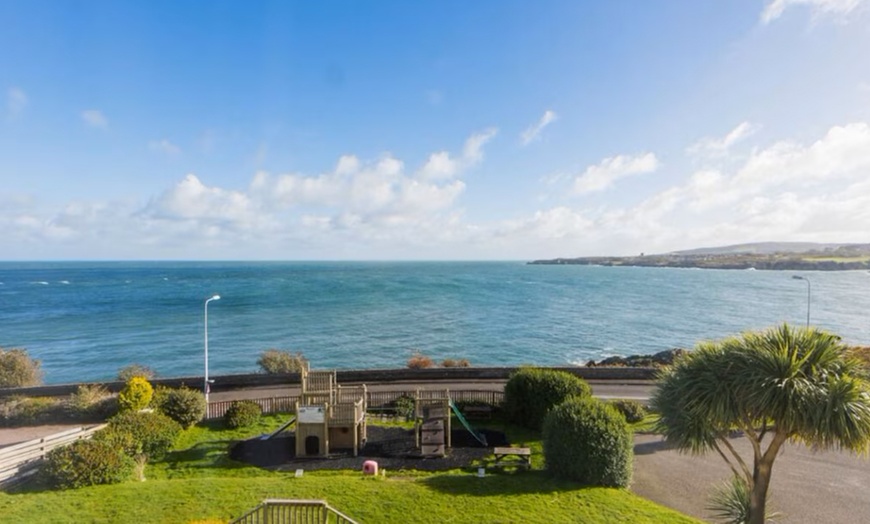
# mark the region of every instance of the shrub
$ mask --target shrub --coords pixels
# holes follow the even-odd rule
[[[411,369],[422,369],[434,367],[434,363],[431,358],[421,353],[418,352],[413,354],[407,362],[407,367]]]
[[[144,454],[150,459],[161,459],[174,443],[181,430],[181,426],[169,417],[159,412],[142,412],[126,411],[110,419],[108,427],[96,433],[94,439],[123,444],[125,453],[131,456]],[[129,433],[130,437],[123,435],[123,433]]]
[[[94,440],[79,440],[69,445],[54,449],[47,454],[45,462],[41,468],[41,473],[44,479],[51,485],[63,489],[80,487],[101,484],[109,484],[121,482],[129,478],[133,469],[133,460],[122,453],[120,449],[114,447],[108,443]]]
[[[445,359],[442,363],[442,367],[449,368],[459,367],[464,368],[470,367],[470,361],[466,359],[460,359],[456,360],[452,359]]]
[[[134,363],[120,369],[117,376],[118,380],[127,382],[134,377],[141,377],[147,380],[153,380],[156,376],[154,370],[144,365]]]
[[[0,426],[32,425],[62,420],[66,417],[64,405],[59,399],[51,397],[36,397],[12,396],[0,401]]]
[[[165,393],[165,398],[161,401],[158,409],[185,428],[189,428],[202,420],[206,412],[206,403],[204,395],[200,392],[189,388],[185,387],[171,390]]]
[[[307,361],[301,352],[293,353],[276,349],[270,349],[261,353],[257,362],[263,372],[269,374],[280,374],[297,373],[308,367]]]
[[[262,408],[256,403],[252,401],[237,401],[233,402],[225,414],[224,419],[226,426],[233,429],[252,426],[258,422],[262,413]]]
[[[6,350],[0,347],[0,388],[13,387],[23,387],[39,385],[42,381],[42,371],[40,367],[40,361],[30,358],[25,350],[16,348]]]
[[[127,381],[126,386],[120,393],[118,398],[120,411],[136,411],[147,408],[151,401],[153,393],[153,389],[148,380],[142,377],[134,376]]]
[[[529,367],[521,369],[511,375],[505,386],[504,407],[508,419],[517,424],[532,429],[539,430],[547,413],[554,407],[572,396],[586,397],[591,395],[591,388],[585,381],[567,372]]]
[[[642,421],[647,416],[647,410],[642,404],[634,400],[618,399],[609,403],[621,413],[622,413],[628,423],[634,423]]]
[[[415,416],[416,406],[416,402],[415,398],[409,395],[403,394],[397,398],[391,403],[396,415],[404,417],[407,419],[411,419]]]
[[[156,385],[153,390],[151,401],[149,407],[159,411],[163,412],[163,407],[167,400],[169,395],[174,389],[161,385]]]
[[[70,414],[75,418],[83,418],[87,419],[96,417],[103,419],[113,415],[117,408],[117,402],[105,387],[99,384],[84,384],[79,385],[75,393],[71,394],[67,402],[67,408]]]
[[[547,469],[556,476],[577,481],[587,485],[611,487],[627,487],[631,479],[633,454],[632,435],[623,416],[613,407],[590,397],[582,398],[575,397],[553,408],[544,421],[543,430],[543,448]]]

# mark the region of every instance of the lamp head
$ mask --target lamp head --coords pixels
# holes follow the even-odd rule
[[[220,300],[220,295],[216,294],[212,296],[206,301],[216,300]]]

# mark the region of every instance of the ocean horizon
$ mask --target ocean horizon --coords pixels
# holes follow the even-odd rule
[[[787,322],[802,327],[807,315],[807,282],[793,279],[793,274],[807,277],[812,285],[811,324],[836,333],[852,344],[867,344],[870,337],[869,276],[866,271],[819,272],[711,270],[553,265],[528,265],[524,262],[414,261],[257,261],[43,261],[39,262],[0,262],[0,348],[26,348],[31,356],[42,361],[46,384],[110,380],[128,363],[148,365],[163,377],[202,375],[204,300],[216,293],[222,298],[209,304],[209,372],[214,375],[256,371],[259,353],[271,348],[302,352],[316,368],[352,369],[403,367],[414,351],[423,353],[435,360],[467,358],[473,365],[571,365],[615,355],[652,353]]]

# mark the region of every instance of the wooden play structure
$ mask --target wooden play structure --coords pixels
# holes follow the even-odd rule
[[[302,392],[300,400],[296,402],[296,456],[323,457],[328,456],[331,449],[352,449],[355,457],[366,440],[366,385],[359,386],[343,387],[337,384],[335,371],[311,371],[304,367],[301,373],[302,383]]]
[[[450,398],[448,390],[427,391],[417,390],[415,397],[415,420],[416,446],[423,457],[443,457],[451,446],[451,431]]]

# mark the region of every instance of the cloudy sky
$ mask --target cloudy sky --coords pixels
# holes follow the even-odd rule
[[[0,3],[0,260],[96,259],[527,259],[563,256],[648,253],[754,241],[869,242],[870,231],[870,0],[503,1],[133,2],[80,1]]]

